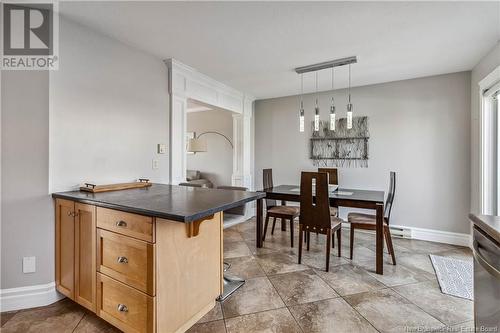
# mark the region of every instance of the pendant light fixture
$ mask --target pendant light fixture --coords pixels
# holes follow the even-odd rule
[[[314,125],[314,131],[319,131],[319,115],[318,96],[318,73],[317,71],[315,72],[316,76],[316,95],[315,106]]]
[[[331,87],[332,93],[330,111],[330,126],[329,126],[331,131],[335,131],[336,120],[335,107],[333,91],[334,91],[334,67],[332,67],[332,78]]]
[[[299,115],[299,131],[304,133],[304,119],[303,96],[303,73],[315,72],[316,86],[315,110],[313,123],[315,132],[319,131],[320,123],[319,97],[318,86],[318,71],[330,68],[332,68],[332,92],[329,119],[329,128],[332,132],[336,130],[336,110],[333,92],[334,88],[334,67],[349,65],[349,80],[348,93],[347,116],[347,129],[352,129],[352,116],[353,106],[351,102],[351,96],[350,92],[351,88],[351,64],[357,63],[357,57],[355,56],[343,58],[314,64],[295,68],[295,72],[301,75],[301,89]]]
[[[304,116],[303,97],[303,74],[301,74],[301,89],[300,100],[299,119],[299,132],[304,132],[304,121],[305,123]]]
[[[348,95],[347,114],[347,129],[352,129],[352,120],[353,114],[352,116],[353,106],[351,102],[351,64],[349,64],[349,76],[348,91]]]

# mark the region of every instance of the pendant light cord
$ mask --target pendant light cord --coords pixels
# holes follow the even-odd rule
[[[348,89],[349,103],[351,103],[351,64],[348,65],[349,70],[349,74]]]
[[[316,107],[318,107],[318,73],[317,71],[315,72],[316,78]]]

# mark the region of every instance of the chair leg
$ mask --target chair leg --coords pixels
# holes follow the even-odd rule
[[[396,265],[396,262],[394,250],[392,242],[392,237],[390,231],[391,230],[387,227],[384,227],[384,232],[387,245],[389,253],[391,254],[392,260],[393,265]]]
[[[330,256],[330,242],[332,237],[331,230],[332,229],[327,229],[327,234],[326,251],[326,272],[330,271],[329,270]]]
[[[353,252],[354,236],[354,228],[352,224],[351,223],[350,230],[350,260],[354,259],[353,258]]]
[[[273,222],[272,226],[271,235],[275,234],[274,233],[275,226],[276,222],[276,218],[274,216],[273,218]]]
[[[266,216],[264,228],[264,232],[262,238],[263,241],[265,241],[265,239],[268,227],[269,219],[270,218],[268,214],[266,214]]]
[[[337,231],[338,249],[338,257],[341,257],[341,229],[340,227]],[[332,239],[334,235],[332,233]]]
[[[281,229],[282,231],[286,231],[286,219],[282,218],[281,221]]]
[[[335,238],[334,236],[335,232],[332,232],[331,239],[332,243],[331,248],[332,246],[332,250],[335,246]]]
[[[308,252],[310,249],[310,231],[308,231],[306,232],[307,244],[307,248],[306,248]]]
[[[290,228],[291,244],[292,249],[294,245],[294,233],[293,218],[291,218],[290,221]]]
[[[304,236],[304,234],[302,230],[302,226],[303,225],[299,224],[299,245],[298,260],[298,264],[301,264],[302,251],[302,247],[303,243],[302,240]]]

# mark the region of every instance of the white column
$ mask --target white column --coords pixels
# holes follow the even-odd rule
[[[249,99],[245,98],[243,113],[233,115],[233,139],[234,143],[233,162],[233,168],[232,183],[236,186],[243,186],[253,190],[252,176],[251,174],[252,166],[251,155],[252,143],[252,139],[251,126],[253,110],[253,99]]]
[[[186,112],[187,99],[183,96],[172,94],[170,97],[171,110],[170,117],[170,183],[175,185],[186,181],[186,133],[187,129]]]

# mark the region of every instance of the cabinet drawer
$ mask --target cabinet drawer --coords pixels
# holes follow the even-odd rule
[[[155,331],[155,298],[140,292],[124,284],[114,280],[102,274],[97,273],[97,315],[125,332],[134,332],[132,333],[145,332],[150,333]]]
[[[126,284],[146,293],[152,296],[155,295],[154,263],[155,257],[155,245],[150,243],[97,228],[97,261],[98,271]]]
[[[153,218],[136,214],[130,213],[99,207],[97,207],[97,227],[115,232],[132,237],[151,242],[155,242],[154,227],[154,223]]]

